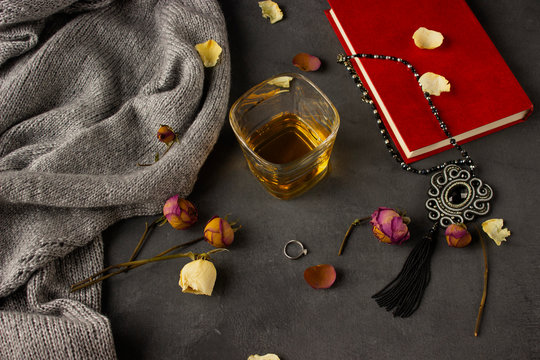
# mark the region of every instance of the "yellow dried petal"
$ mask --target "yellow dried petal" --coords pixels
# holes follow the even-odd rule
[[[273,24],[283,19],[283,14],[277,3],[273,1],[269,0],[264,0],[266,1],[259,1],[259,5],[262,10],[262,17],[270,19],[270,23]]]
[[[188,263],[181,269],[179,284],[182,288],[182,292],[200,295],[206,295],[211,296],[217,276],[217,272],[212,262],[207,260],[199,259]]]
[[[222,49],[216,41],[211,39],[205,42],[195,45],[195,47],[199,54],[202,60],[205,67],[211,67],[215,66],[222,52]]]
[[[252,355],[248,357],[248,360],[280,360],[280,359],[277,355],[268,353],[270,354],[262,355]]]
[[[293,77],[289,76],[280,76],[268,81],[268,84],[277,86],[283,88],[290,88],[290,82],[292,81]]]
[[[428,92],[430,95],[439,96],[441,92],[450,92],[450,84],[447,79],[440,75],[430,72],[426,72],[420,77],[419,81],[421,85],[424,92]]]
[[[491,219],[482,223],[482,229],[490,238],[494,240],[499,247],[503,241],[506,241],[506,237],[510,236],[511,232],[505,228],[503,230],[503,219]]]
[[[433,49],[439,47],[442,43],[444,38],[441,33],[433,30],[430,30],[424,27],[419,27],[415,32],[412,37],[416,46],[422,49]]]

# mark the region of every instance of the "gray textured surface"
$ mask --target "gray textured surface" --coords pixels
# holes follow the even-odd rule
[[[115,351],[109,320],[101,314],[101,285],[71,294],[69,285],[103,268],[102,231],[119,220],[135,216],[155,214],[163,208],[163,199],[175,193],[186,195],[191,192],[201,166],[217,140],[227,111],[230,83],[230,61],[225,23],[217,1],[147,1],[70,0],[24,1],[0,0],[0,359],[114,359]],[[153,159],[157,146],[155,132],[163,122],[177,130],[180,139],[160,162],[151,167],[138,167],[135,163]],[[220,66],[206,70],[194,45],[212,37],[224,47]]]
[[[322,71],[306,74],[334,101],[342,120],[331,161],[332,170],[328,177],[305,195],[290,201],[280,201],[267,194],[250,173],[230,128],[226,126],[202,171],[190,199],[199,207],[201,222],[215,214],[232,213],[244,226],[229,253],[215,255],[218,278],[212,298],[182,294],[177,283],[182,260],[154,264],[108,280],[104,286],[104,310],[110,318],[119,358],[247,359],[249,354],[275,352],[285,360],[318,359],[540,359],[540,259],[537,180],[540,174],[539,115],[536,111],[528,121],[464,145],[480,166],[479,174],[494,188],[496,195],[490,217],[502,217],[513,234],[501,248],[488,243],[490,267],[489,293],[479,338],[472,336],[482,289],[483,262],[479,242],[464,249],[448,249],[441,238],[432,261],[432,279],[419,310],[410,319],[394,319],[369,297],[395,276],[416,240],[429,226],[423,205],[429,179],[402,172],[387,154],[367,106],[359,101],[359,95],[344,71],[334,60],[341,47],[322,11],[328,7],[324,0],[281,0],[286,19],[272,26],[261,17],[256,1],[221,1],[228,25],[233,73],[230,103],[255,84],[277,73],[295,70],[290,63],[293,56],[302,51],[318,55],[323,61]],[[534,0],[502,1],[472,0],[468,2],[534,104],[540,102],[540,3]],[[383,246],[374,239],[366,226],[358,228],[341,258],[336,256],[340,241],[352,218],[369,214],[381,204],[406,209],[413,220],[413,239],[403,247]],[[106,261],[113,264],[127,258],[149,218],[135,218],[116,224],[104,233]],[[203,223],[183,233],[164,226],[155,232],[141,255],[149,255],[200,234]],[[303,281],[304,268],[321,263],[333,263],[339,278],[330,290],[314,291]],[[293,262],[282,257],[281,248],[288,239],[301,240],[310,251],[306,257]],[[456,156],[448,151],[422,164],[433,164]],[[198,244],[193,250],[207,250],[206,244]]]

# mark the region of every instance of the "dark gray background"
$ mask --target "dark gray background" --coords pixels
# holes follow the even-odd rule
[[[321,70],[306,75],[331,98],[342,118],[331,161],[331,172],[321,183],[299,198],[284,202],[270,196],[250,173],[227,120],[217,145],[202,169],[190,199],[200,210],[200,223],[186,231],[175,231],[167,225],[155,231],[140,256],[147,257],[180,242],[199,237],[208,218],[230,213],[243,224],[229,253],[215,255],[218,277],[212,297],[182,294],[177,284],[179,272],[186,259],[152,264],[108,280],[104,284],[104,311],[110,318],[120,359],[246,359],[250,354],[274,352],[284,360],[315,359],[540,359],[540,253],[538,197],[540,127],[538,111],[525,122],[464,145],[479,166],[479,174],[496,192],[490,217],[503,218],[513,235],[499,248],[491,240],[487,243],[490,269],[489,290],[480,336],[475,339],[473,332],[482,289],[483,264],[481,247],[478,241],[463,249],[448,249],[441,234],[432,261],[432,279],[419,310],[409,319],[395,319],[369,298],[397,274],[410,250],[430,225],[423,207],[429,178],[403,172],[388,155],[369,112],[342,66],[335,63],[335,57],[342,49],[323,12],[328,6],[324,0],[280,0],[286,18],[273,26],[262,17],[256,0],[220,1],[227,21],[232,58],[232,85],[230,103],[255,84],[277,73],[296,71],[290,61],[297,52],[307,52],[319,56],[323,63]],[[540,103],[540,3],[536,0],[469,0],[469,4],[534,104]],[[337,257],[338,244],[352,219],[368,215],[380,205],[406,209],[412,218],[412,239],[402,247],[379,244],[366,226],[357,228],[343,256]],[[107,265],[126,260],[144,228],[144,223],[156,217],[130,219],[114,225],[104,233]],[[315,291],[304,282],[303,269],[322,262],[335,265],[339,277],[331,289]],[[309,250],[309,255],[292,262],[281,254],[284,243],[292,238],[302,241]],[[419,164],[426,167],[456,157],[456,151],[449,151]],[[204,252],[210,247],[201,242],[189,250]]]

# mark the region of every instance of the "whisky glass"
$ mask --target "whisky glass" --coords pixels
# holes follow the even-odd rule
[[[280,199],[288,199],[303,193],[321,180],[328,171],[328,164],[340,121],[338,112],[324,93],[304,76],[294,73],[283,73],[266,80],[250,89],[235,102],[229,111],[229,120],[251,171],[269,193]]]

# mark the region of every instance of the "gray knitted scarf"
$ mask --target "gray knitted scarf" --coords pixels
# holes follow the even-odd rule
[[[99,358],[116,358],[109,321],[100,312],[100,285],[70,294],[69,285],[101,269],[103,265],[102,231],[121,218],[160,213],[165,200],[173,194],[189,195],[199,170],[216,141],[226,115],[230,83],[230,62],[225,24],[220,8],[214,0],[159,0],[108,1],[98,0],[0,0],[0,359]],[[136,162],[152,162],[154,154],[164,147],[156,141],[156,132],[160,124],[170,125],[179,135],[179,141],[155,166],[137,167]],[[215,39],[225,49],[216,67],[205,69],[193,45]]]

